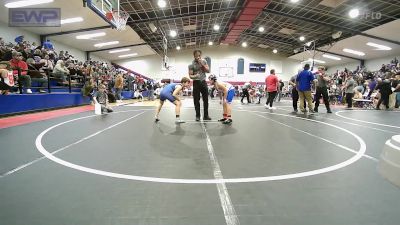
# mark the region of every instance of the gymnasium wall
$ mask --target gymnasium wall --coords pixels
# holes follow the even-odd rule
[[[387,64],[391,62],[396,56],[398,60],[399,58],[400,60],[400,55],[393,55],[382,58],[380,58],[368,60],[365,61],[365,66],[368,71],[377,71],[381,68],[382,64]],[[337,71],[337,70],[342,71],[346,68],[350,70],[355,70],[360,64],[358,61],[356,62],[350,63],[334,66],[328,68],[328,72],[331,73],[333,73]]]
[[[40,43],[40,35],[18,28],[14,27],[8,27],[8,24],[2,23],[0,23],[0,37],[3,37],[3,39],[6,43],[11,42],[15,44],[14,40],[17,36],[24,35],[25,39],[23,39],[32,42],[30,43],[35,42],[38,44]],[[86,53],[83,51],[62,43],[54,41],[50,38],[49,38],[52,42],[57,52],[61,50],[63,50],[67,51],[80,61],[85,61],[86,59]],[[105,61],[109,63],[109,61],[95,56],[92,53],[91,57],[92,59],[100,61]]]
[[[40,38],[39,35],[14,27],[8,27],[8,24],[7,24],[0,22],[0,37],[2,37],[5,42],[6,43],[11,42],[15,44],[15,42],[14,40],[17,36],[24,35],[25,39],[25,40],[29,40],[31,43],[34,42],[38,43],[40,42]]]
[[[351,71],[355,70],[360,64],[359,60],[354,62],[348,63],[340,65],[334,66],[329,66],[327,72],[331,74],[336,73],[338,71],[344,71],[345,67],[346,68]]]
[[[77,59],[80,61],[85,61],[86,59],[86,54],[85,52],[71,47],[62,43],[54,41],[50,38],[49,38],[53,44],[53,45],[56,50],[58,54],[60,50],[62,50],[67,51]]]
[[[267,50],[265,52],[252,49],[233,46],[212,46],[210,47],[201,48],[204,57],[209,56],[211,59],[211,73],[224,76],[219,79],[226,81],[243,81],[264,82],[266,76],[272,68],[276,69],[278,76],[284,80],[288,80],[292,75],[296,74],[301,64],[297,61],[269,53],[271,51]],[[193,49],[189,50],[173,51],[169,53],[169,62],[171,67],[169,71],[162,71],[161,67],[162,61],[161,57],[157,55],[134,58],[124,60],[114,61],[115,63],[133,70],[141,74],[157,79],[168,78],[175,79],[179,79],[183,76],[188,76],[188,65],[193,61]],[[249,72],[249,63],[266,63],[266,73],[253,73]],[[237,62],[239,58],[244,58],[244,74],[237,74]]]
[[[400,59],[400,54],[396,54],[398,55],[394,55],[382,58],[375,59],[366,61],[365,64],[366,68],[371,71],[377,71],[381,69],[383,63],[384,64],[389,64],[396,56],[399,61]]]
[[[111,65],[111,61],[107,60],[97,56],[93,53],[92,54],[91,52],[90,57],[92,61],[99,61],[106,62],[107,64]],[[86,55],[85,56],[86,58]]]

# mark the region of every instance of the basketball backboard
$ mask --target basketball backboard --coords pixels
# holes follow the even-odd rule
[[[119,13],[120,9],[120,1],[118,0],[86,0],[87,7],[88,7],[107,22],[111,24],[114,28],[118,25],[112,20],[107,19],[106,14],[109,12],[118,11]]]

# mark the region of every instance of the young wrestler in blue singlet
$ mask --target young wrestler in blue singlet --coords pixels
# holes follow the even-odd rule
[[[190,79],[184,76],[181,80],[181,84],[174,84],[176,83],[169,84],[163,88],[160,94],[160,99],[159,104],[157,108],[155,118],[155,122],[159,122],[159,114],[162,107],[166,99],[175,105],[176,119],[175,124],[185,123],[180,119],[180,115],[181,101],[179,97],[180,93],[184,88],[188,88],[190,85]]]
[[[233,122],[231,116],[231,104],[235,95],[235,91],[234,87],[230,84],[225,82],[217,81],[217,79],[215,75],[211,75],[210,74],[209,79],[212,85],[214,85],[217,90],[222,94],[223,104],[223,118],[218,121],[222,122],[224,124],[230,124]]]

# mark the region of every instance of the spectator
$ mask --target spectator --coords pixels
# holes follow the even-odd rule
[[[22,86],[26,88],[26,93],[30,94],[32,93],[31,88],[31,77],[28,75],[27,74],[28,65],[23,61],[22,60],[22,54],[19,52],[14,51],[13,53],[12,51],[12,57],[13,57],[10,61],[11,67],[14,71],[13,72],[14,75],[18,75],[18,69],[22,70],[21,71],[21,76],[18,77],[18,82],[21,82]]]
[[[392,85],[393,91],[396,95],[396,99],[395,108],[399,108],[400,104],[400,74],[396,74],[398,75],[395,75],[395,79],[392,81]],[[395,60],[397,60],[396,58]]]
[[[36,49],[33,54],[33,59],[35,60],[36,64],[39,64],[42,58],[42,51],[40,49]]]
[[[11,89],[13,85],[13,79],[12,70],[11,72],[11,76],[9,75],[10,73],[10,63],[7,61],[3,61],[1,62],[0,63],[0,94],[3,95],[7,95]],[[10,82],[10,78],[12,79]]]
[[[243,105],[243,101],[245,97],[247,98],[247,102],[248,104],[251,103],[250,98],[249,91],[251,88],[251,82],[246,82],[242,87],[242,97],[241,102]]]
[[[147,90],[148,88],[148,100],[150,101],[154,101],[154,85],[153,81],[148,81]]]
[[[22,34],[21,36],[17,36],[14,40],[17,44],[21,44],[23,42],[24,38],[24,37]]]
[[[58,60],[56,66],[54,68],[53,73],[56,78],[61,78],[64,83],[66,82],[66,77],[70,72],[65,66],[65,64],[63,60]]]
[[[69,70],[69,74],[71,77],[77,74],[77,70],[74,63],[70,62],[69,64],[68,62],[68,67],[67,69]]]
[[[135,78],[132,74],[128,74],[127,83],[128,81],[128,90],[130,91],[134,91]]]
[[[51,61],[49,55],[47,54],[45,54],[43,59],[40,60],[40,63],[43,64],[42,68],[40,69],[45,70],[47,70],[52,71],[54,66],[52,59]]]
[[[299,99],[299,96],[297,88],[297,84],[296,79],[297,79],[297,75],[293,75],[295,76],[292,76],[289,82],[289,86],[290,84],[292,87],[291,97],[292,97],[293,112],[296,113],[298,112],[297,104]]]
[[[368,98],[370,98],[377,85],[377,81],[373,78],[372,77],[368,85],[369,86],[369,90],[370,90],[368,94]]]
[[[33,51],[36,49],[38,49],[40,50],[40,48],[38,48],[37,44],[35,43],[37,42],[32,42],[30,49]]]
[[[62,49],[58,55],[58,59],[61,60],[66,60],[65,55],[63,54],[65,54],[63,50]]]
[[[356,87],[354,90],[354,95],[353,99],[363,99],[363,96],[361,92],[359,91],[361,90]]]
[[[116,94],[116,99],[117,103],[122,103],[122,97],[121,92],[122,94],[124,80],[122,74],[118,74],[115,80],[115,84],[114,86]]]
[[[392,93],[390,81],[386,79],[385,80],[379,83],[376,89],[379,90],[380,96],[381,96],[377,104],[376,109],[376,110],[380,110],[380,106],[383,101],[384,106],[385,104],[386,109],[389,109],[389,98]]]
[[[352,101],[354,94],[355,82],[353,78],[353,75],[349,74],[347,77],[347,79],[345,85],[346,100],[348,107],[347,105],[347,109],[352,109],[352,105],[353,99]]]
[[[19,52],[21,52],[23,56],[23,57],[26,61],[27,58],[33,58],[33,55],[30,49],[29,48],[25,48],[25,46],[21,46],[23,47],[19,48]]]
[[[101,106],[101,111],[102,113],[106,111],[109,113],[114,111],[112,109],[109,105],[108,97],[106,91],[106,86],[102,84],[99,87],[99,88],[98,92],[95,93],[93,99],[96,104],[100,104]]]
[[[39,92],[42,93],[46,93],[46,91],[42,89],[47,88],[48,84],[48,80],[46,75],[42,72],[36,68],[35,64],[35,60],[31,58],[29,58],[27,59],[28,69],[28,74],[31,78],[31,81],[36,82],[38,82],[42,88],[39,88]]]
[[[14,44],[10,43],[6,45],[5,44],[4,49],[2,55],[2,60],[5,61],[10,61],[12,58],[12,53],[13,45]]]
[[[380,72],[385,73],[387,72],[387,69],[385,64],[382,64],[382,68],[381,66]]]
[[[296,81],[298,84],[297,88],[298,90],[300,101],[300,110],[305,113],[306,111],[304,103],[304,100],[308,101],[307,102],[310,113],[314,113],[314,109],[312,101],[311,88],[311,84],[312,82],[316,83],[314,76],[310,70],[309,72],[310,66],[311,65],[307,64],[306,64],[303,71],[299,73],[296,79]]]
[[[136,89],[134,93],[134,98],[139,99],[141,100],[139,101],[143,101],[143,96],[140,90],[138,89]]]
[[[279,82],[279,87],[278,94],[274,101],[276,101],[276,99],[279,99],[277,100],[279,103],[281,99],[283,94],[283,89],[285,85],[283,81],[280,79]]]
[[[54,50],[53,44],[52,44],[50,40],[46,40],[43,44],[43,48],[49,50]]]
[[[278,91],[280,82],[275,74],[275,70],[273,68],[270,72],[270,75],[266,77],[265,81],[266,85],[266,92],[268,92],[268,98],[266,103],[265,106],[268,109],[276,109],[276,107],[273,107],[273,103]]]

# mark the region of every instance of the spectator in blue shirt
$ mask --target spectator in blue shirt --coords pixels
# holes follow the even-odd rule
[[[24,40],[24,36],[22,35],[20,36],[19,36],[15,38],[15,42],[18,44],[22,43]]]
[[[299,93],[300,103],[300,110],[304,113],[308,111],[305,109],[304,100],[304,98],[307,102],[310,113],[314,113],[314,107],[312,102],[311,85],[312,82],[316,82],[315,76],[313,74],[310,70],[310,65],[306,64],[303,71],[299,73],[296,79],[297,85],[297,89]]]
[[[46,40],[43,44],[43,46],[45,49],[54,50],[53,44],[52,44],[50,40]]]

